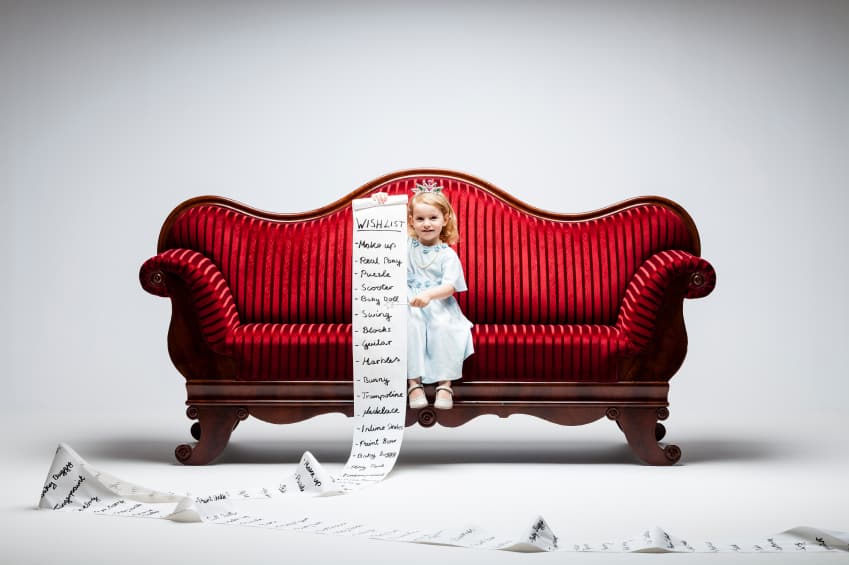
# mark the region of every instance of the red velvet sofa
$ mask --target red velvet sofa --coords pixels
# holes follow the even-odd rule
[[[274,423],[293,423],[330,411],[353,415],[351,316],[351,200],[379,191],[409,194],[416,183],[430,178],[442,185],[457,211],[461,237],[455,248],[464,266],[469,291],[456,295],[463,311],[472,322],[475,353],[465,363],[462,381],[455,386],[455,408],[445,411],[408,409],[407,424],[458,426],[481,414],[530,414],[564,425],[584,424],[606,416],[618,424],[635,454],[650,465],[674,464],[682,455],[678,446],[657,444],[666,431],[658,421],[668,417],[668,382],[686,358],[687,338],[682,312],[684,298],[704,297],[715,287],[715,269],[700,256],[700,239],[693,220],[680,205],[660,197],[637,198],[588,214],[556,214],[531,207],[485,181],[454,171],[425,169],[398,172],[374,180],[326,207],[300,214],[269,214],[220,197],[199,197],[180,204],[168,216],[160,232],[157,255],[144,262],[139,275],[143,288],[154,295],[171,297],[172,313],[167,345],[173,363],[186,380],[188,413],[197,445],[178,445],[176,459],[187,464],[206,464],[222,453],[237,422],[250,416]]]

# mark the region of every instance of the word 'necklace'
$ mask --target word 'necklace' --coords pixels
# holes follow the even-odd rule
[[[416,259],[415,254],[413,254],[413,259],[416,265],[423,270],[425,270],[433,264],[438,257],[441,250],[441,248],[436,248],[433,253],[433,257],[430,261],[423,265]]]

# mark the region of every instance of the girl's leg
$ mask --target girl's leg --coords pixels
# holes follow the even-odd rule
[[[453,408],[453,392],[451,388],[452,380],[444,380],[438,382],[436,393],[436,397],[434,403],[434,407],[440,409],[449,409]]]
[[[427,399],[421,384],[421,378],[417,378],[415,379],[408,379],[408,400],[410,408],[422,408],[427,406]]]
[[[417,409],[427,407],[427,399],[421,384],[422,376],[425,372],[426,328],[421,309],[408,307],[407,328],[407,364],[408,386],[408,401],[410,408]]]

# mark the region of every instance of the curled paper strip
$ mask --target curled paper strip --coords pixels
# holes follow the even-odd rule
[[[357,536],[380,540],[519,552],[545,552],[556,551],[622,553],[703,553],[730,552],[789,553],[796,552],[849,551],[849,533],[806,527],[798,527],[763,539],[731,542],[707,541],[695,542],[690,538],[680,538],[658,527],[649,528],[631,537],[602,543],[587,543],[568,540],[555,534],[543,517],[539,517],[513,537],[496,536],[474,526],[430,530],[419,528],[385,530],[365,523],[336,520],[330,521],[306,515],[281,520],[262,516],[264,505],[279,505],[281,496],[297,493],[320,495],[340,492],[310,453],[305,454],[292,477],[301,476],[301,483],[285,481],[276,487],[235,491],[224,491],[202,496],[191,496],[159,491],[123,481],[93,468],[67,445],[60,443],[43,486],[39,508],[138,518],[157,518],[180,522],[201,522],[328,535]],[[240,507],[240,501],[253,499],[250,513]],[[260,499],[268,502],[257,504]]]

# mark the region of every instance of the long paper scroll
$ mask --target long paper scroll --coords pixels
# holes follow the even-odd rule
[[[559,551],[584,552],[748,552],[781,553],[849,550],[849,533],[799,527],[764,539],[730,542],[706,541],[696,542],[674,536],[659,528],[648,528],[631,537],[603,543],[586,543],[558,537],[541,516],[510,537],[495,536],[473,525],[434,529],[420,523],[389,527],[309,515],[287,516],[282,497],[300,493],[318,495],[343,494],[380,481],[392,470],[400,450],[406,411],[406,197],[391,197],[385,205],[377,205],[369,200],[354,201],[352,328],[354,373],[354,427],[351,454],[340,476],[332,478],[309,452],[305,453],[293,473],[272,487],[213,492],[201,496],[159,491],[128,483],[93,468],[67,445],[59,444],[41,492],[39,508],[116,516],[164,519],[181,522],[200,522],[329,535],[360,536],[380,540],[526,552]]]
[[[766,538],[729,541],[698,541],[673,535],[660,528],[648,528],[631,537],[600,543],[588,543],[557,536],[542,517],[525,526],[512,537],[495,536],[476,526],[443,527],[436,529],[420,524],[380,525],[334,519],[316,515],[280,516],[282,492],[279,487],[213,493],[201,496],[189,496],[153,490],[126,482],[94,469],[69,447],[63,444],[58,448],[43,488],[40,507],[105,515],[144,518],[161,518],[181,522],[200,522],[327,535],[360,536],[376,540],[447,545],[467,548],[529,552],[565,551],[572,552],[635,553],[803,553],[829,551],[849,551],[849,533],[805,527],[795,528]],[[317,483],[333,480],[316,470],[317,461],[306,457],[299,465],[295,474],[303,480],[303,491],[319,494],[324,492]]]
[[[392,469],[400,451],[406,415],[406,385],[407,245],[406,196],[392,196],[382,206],[369,199],[353,201],[352,315],[353,371],[355,400],[354,435],[351,455],[337,484],[347,489],[382,480]]]

